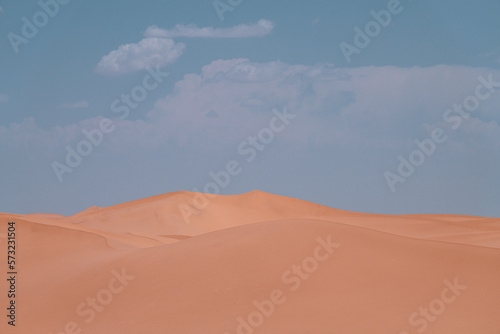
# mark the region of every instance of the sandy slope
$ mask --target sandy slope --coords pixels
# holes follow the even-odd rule
[[[200,199],[200,194],[185,192],[167,194],[105,208],[94,207],[69,217],[45,214],[27,215],[0,214],[0,240],[5,253],[7,221],[16,221],[18,247],[17,316],[16,327],[7,326],[5,314],[0,325],[0,333],[134,333],[223,333],[334,334],[381,333],[500,334],[500,219],[449,215],[419,215],[397,216],[367,214],[338,210],[300,200],[255,191],[247,194],[213,197],[204,209],[188,209],[195,212],[186,219],[186,206]],[[8,288],[3,278],[0,292],[3,312]],[[0,266],[6,269],[5,256],[1,256]]]

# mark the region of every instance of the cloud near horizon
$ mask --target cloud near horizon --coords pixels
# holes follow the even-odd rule
[[[171,39],[150,37],[142,39],[139,43],[124,44],[117,49],[104,56],[96,66],[95,71],[100,74],[107,75],[117,75],[135,72],[150,67],[163,67],[176,61],[183,53],[185,49],[185,43],[176,43]]]
[[[147,28],[144,34],[147,37],[151,37],[174,38],[179,37],[202,38],[245,38],[266,36],[271,33],[274,28],[274,24],[271,20],[261,19],[257,23],[251,24],[242,24],[227,28],[199,27],[193,24],[187,25],[182,25],[178,24],[172,29],[163,29],[156,26],[151,26]]]
[[[371,67],[341,69],[329,64],[320,64],[312,66],[292,65],[277,61],[265,63],[253,63],[246,59],[220,59],[203,67],[201,72],[189,74],[175,84],[173,92],[158,100],[145,119],[132,121],[116,120],[117,129],[110,137],[109,145],[119,148],[125,145],[136,144],[142,147],[154,147],[173,141],[183,147],[200,148],[210,144],[212,148],[226,147],[263,127],[271,115],[272,108],[286,108],[298,116],[292,127],[296,130],[280,133],[280,140],[293,144],[307,145],[331,145],[341,147],[371,147],[375,149],[403,151],[410,147],[415,139],[425,138],[434,127],[443,125],[443,113],[455,103],[462,103],[464,98],[474,93],[478,76],[492,73],[495,80],[500,81],[500,71],[445,65],[423,68]],[[19,124],[0,128],[0,140],[10,141],[29,129],[27,138],[48,137],[37,142],[59,142],[58,146],[63,147],[81,135],[81,130],[97,123],[98,117],[69,126],[59,127],[46,131],[39,130],[33,119],[26,125]],[[491,97],[469,118],[464,120],[464,126],[457,130],[452,141],[465,142],[469,151],[474,151],[474,142],[467,143],[467,135],[473,128],[486,130],[473,135],[500,139],[500,119],[494,107],[500,102],[500,93]],[[474,121],[475,127],[466,126]]]

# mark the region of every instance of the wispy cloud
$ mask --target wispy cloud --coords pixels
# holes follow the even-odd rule
[[[176,61],[184,52],[185,48],[185,44],[180,42],[176,43],[171,38],[180,37],[219,38],[244,38],[264,36],[272,32],[274,25],[272,21],[261,19],[257,23],[251,24],[242,24],[227,28],[220,28],[206,27],[200,28],[193,24],[189,25],[177,25],[172,29],[163,29],[156,26],[151,26],[147,28],[144,34],[146,37],[137,43],[126,44],[122,45],[115,50],[104,56],[96,66],[95,71],[100,74],[109,75],[116,75],[135,72],[150,67],[163,67]]]
[[[59,106],[59,108],[66,109],[80,109],[87,108],[89,107],[89,103],[86,101],[84,100],[73,103],[66,103]]]
[[[183,54],[185,47],[185,43],[176,43],[171,39],[156,38],[152,37],[150,38],[145,38],[138,43],[121,45],[117,50],[112,51],[101,59],[95,70],[98,73],[106,75],[116,75],[134,72],[150,67],[162,67],[174,62]]]
[[[497,47],[497,48],[484,52],[478,53],[479,57],[483,58],[488,59],[496,63],[500,64],[500,47]]]
[[[0,13],[4,12],[3,8],[0,6]]]
[[[213,38],[239,38],[258,37],[267,35],[271,33],[274,27],[274,22],[265,19],[261,19],[257,23],[251,24],[242,24],[227,28],[220,28],[206,27],[200,28],[193,24],[187,25],[177,25],[172,29],[163,29],[156,26],[152,26],[148,27],[145,33],[145,37],[161,37],[165,38],[186,37]]]
[[[9,96],[5,94],[0,94],[0,103],[8,102],[9,100]]]

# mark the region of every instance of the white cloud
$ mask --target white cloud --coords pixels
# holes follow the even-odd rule
[[[4,10],[0,5],[0,13],[4,12]]]
[[[5,94],[0,94],[0,103],[8,102],[9,100],[9,96]]]
[[[498,47],[488,51],[479,53],[478,55],[479,57],[491,60],[496,63],[500,64],[500,47]]]
[[[172,39],[154,38],[145,38],[138,43],[132,44],[126,44],[121,46],[116,50],[112,51],[107,55],[103,57],[96,67],[95,72],[106,75],[116,75],[134,72],[150,67],[163,67],[174,62],[183,54],[185,47],[185,43],[175,43]]]
[[[138,43],[134,43],[122,45],[117,49],[104,56],[96,66],[95,72],[106,75],[116,75],[134,72],[150,67],[163,67],[174,62],[183,54],[185,47],[185,43],[176,43],[170,38],[179,37],[224,38],[242,38],[264,36],[272,32],[274,25],[272,21],[261,19],[257,23],[251,24],[242,24],[227,28],[218,28],[208,27],[200,28],[195,25],[177,25],[172,29],[162,29],[155,26],[148,27],[145,33],[145,38]]]
[[[500,81],[500,72],[484,69],[453,66],[437,66],[424,68],[370,67],[343,69],[327,64],[319,64],[314,66],[292,65],[280,62],[254,63],[244,59],[216,60],[203,68],[201,73],[186,75],[183,80],[176,83],[175,92],[159,100],[149,114],[152,132],[159,135],[167,133],[178,142],[187,145],[201,145],[207,141],[212,141],[216,147],[224,147],[264,123],[272,108],[284,106],[299,116],[290,131],[280,134],[280,140],[297,143],[315,143],[346,147],[352,146],[385,149],[401,149],[414,140],[428,136],[428,126],[440,126],[446,110],[473,93],[478,83],[477,76],[492,73],[496,81]],[[495,120],[500,124],[500,117],[495,113],[500,97],[500,92],[490,98],[471,118],[482,118]],[[204,117],[212,110],[219,116],[215,122]]]
[[[89,103],[86,101],[84,100],[73,103],[66,103],[59,106],[59,108],[66,109],[80,109],[87,108],[89,107]]]
[[[227,28],[220,28],[206,27],[200,28],[193,24],[187,25],[177,25],[172,29],[162,29],[156,26],[152,26],[148,27],[145,33],[145,37],[161,37],[165,38],[186,37],[215,38],[239,38],[258,37],[267,35],[271,33],[274,27],[274,23],[272,21],[261,19],[257,23],[251,24],[242,24]]]
[[[368,147],[385,150],[402,150],[415,139],[425,138],[432,127],[443,126],[443,113],[455,103],[460,103],[475,90],[478,76],[492,73],[495,81],[500,81],[500,71],[454,66],[437,66],[424,68],[372,67],[341,69],[329,64],[319,64],[314,66],[292,65],[277,61],[265,63],[255,63],[245,59],[219,59],[203,67],[200,73],[190,73],[176,83],[172,93],[158,100],[145,119],[130,121],[116,121],[117,130],[111,135],[109,143],[114,149],[121,150],[125,145],[136,144],[145,147],[153,147],[173,141],[184,147],[198,148],[210,143],[215,148],[229,148],[237,141],[259,129],[268,122],[272,109],[286,106],[289,111],[298,115],[290,130],[280,134],[280,141],[302,145],[309,144],[330,145],[334,147]],[[472,124],[487,138],[491,138],[499,133],[500,116],[496,113],[496,107],[500,101],[500,92],[493,95],[469,118],[480,120]],[[39,136],[51,135],[64,148],[67,138],[78,138],[83,122],[50,131]],[[467,141],[469,130],[465,125],[450,141],[463,139],[471,149],[476,144]]]

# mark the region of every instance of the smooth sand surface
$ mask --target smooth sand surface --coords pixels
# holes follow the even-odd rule
[[[53,334],[69,333],[110,334],[200,333],[241,334],[259,333],[278,334],[500,334],[500,218],[448,215],[381,215],[343,211],[296,199],[255,191],[241,195],[219,196],[207,199],[201,194],[189,192],[171,193],[104,208],[94,207],[69,217],[52,214],[0,214],[1,268],[7,277],[7,222],[15,221],[17,238],[16,327],[7,325],[8,282],[3,278],[0,289],[3,312],[0,333]]]

